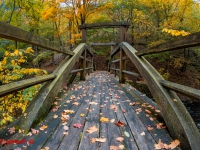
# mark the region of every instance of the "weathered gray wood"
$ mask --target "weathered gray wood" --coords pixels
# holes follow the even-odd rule
[[[89,24],[84,24],[79,26],[79,29],[91,29],[106,28],[120,28],[122,26],[128,27],[131,25],[129,23],[125,22],[107,22],[103,23],[99,23]]]
[[[82,54],[84,58],[84,59],[80,61],[80,67],[84,69],[80,72],[80,80],[84,80],[83,81],[87,78],[85,77],[86,73],[86,50],[84,50],[83,54]]]
[[[86,59],[87,62],[92,62],[92,60]]]
[[[90,46],[115,46],[117,44],[113,42],[110,43],[91,43]]]
[[[92,85],[94,89],[93,97],[92,102],[99,103],[96,105],[90,105],[89,109],[93,111],[89,111],[87,117],[85,124],[84,129],[79,146],[78,150],[97,150],[99,144],[97,142],[92,144],[90,140],[93,138],[99,138],[99,131],[95,132],[90,134],[85,131],[88,130],[89,127],[96,126],[97,128],[101,127],[99,126],[100,108],[100,104],[101,86],[100,81],[97,80],[96,84],[94,84]]]
[[[49,75],[34,77],[30,79],[26,79],[24,80],[18,81],[4,85],[1,85],[0,88],[0,96],[3,96],[13,92],[18,91],[25,88],[38,84],[51,80],[52,80],[57,77],[53,74],[49,74]]]
[[[164,119],[173,138],[178,139],[181,141],[181,148],[186,149],[198,149],[199,147],[200,139],[200,135],[196,126],[190,115],[185,107],[181,101],[176,94],[172,91],[167,91],[159,82],[159,81],[164,80],[160,74],[151,66],[145,58],[141,57],[137,57],[136,52],[137,52],[132,46],[125,42],[123,42],[123,46],[122,47],[127,55],[131,60],[134,64],[144,79],[158,105],[160,108],[163,115]],[[176,101],[173,100],[176,99]]]
[[[123,70],[122,72],[133,76],[135,77],[142,78],[142,77],[139,73],[135,73],[130,71]]]
[[[121,42],[125,42],[126,40],[126,26],[121,26],[120,29]]]
[[[120,62],[120,59],[117,59],[112,61],[110,62],[112,63]],[[127,60],[128,59],[127,56],[125,56],[121,59],[123,60]]]
[[[81,69],[72,70],[70,73],[74,73],[83,71],[82,67]]]
[[[126,70],[126,68],[125,60],[123,60],[124,55],[125,57],[125,52],[120,48],[121,49],[120,52],[120,68],[119,75],[120,73],[119,79],[119,83],[125,83],[125,73],[124,75],[123,70]]]
[[[86,49],[88,53],[86,53],[93,57],[94,55],[91,49],[87,46],[86,45]]]
[[[82,43],[86,43],[87,36],[87,32],[86,28],[82,28]]]
[[[200,90],[195,89],[190,87],[179,84],[164,80],[160,81],[161,84],[168,89],[178,92],[189,97],[191,97],[199,101],[200,101]]]
[[[176,50],[184,48],[192,47],[196,46],[200,46],[200,32],[196,32],[198,33],[195,33],[185,36],[178,38],[177,38],[174,40],[162,43],[154,47],[149,48],[147,49],[141,50],[137,52],[136,53],[137,56],[141,56],[149,54],[160,53],[160,52]]]
[[[52,42],[48,40],[34,35],[26,31],[11,25],[4,22],[0,21],[0,37],[8,39],[17,41],[26,43],[37,46],[50,50],[66,54],[71,55],[75,54],[74,53],[73,51],[67,50],[63,47],[60,47],[60,45],[58,43]]]
[[[110,55],[111,58],[120,51],[120,45],[118,45],[112,52]]]
[[[38,93],[31,102],[27,109],[25,113],[27,113],[27,116],[23,116],[21,117],[19,126],[20,128],[25,130],[29,130],[33,123],[38,121],[47,114],[51,106],[55,96],[56,96],[59,91],[60,87],[62,86],[63,82],[67,77],[67,76],[70,72],[76,62],[76,61],[80,56],[83,53],[85,45],[86,44],[82,43],[74,50],[75,55],[74,55],[71,57],[68,56],[60,65],[54,72],[57,76],[52,82],[48,81],[48,82],[44,84]]]
[[[71,150],[78,149],[79,145],[79,141],[82,135],[83,129],[85,128],[81,127],[80,129],[76,128],[73,127],[73,124],[77,123],[81,123],[84,127],[85,123],[85,121],[86,115],[85,116],[81,117],[80,114],[82,114],[80,113],[87,114],[88,109],[85,109],[89,107],[89,103],[92,99],[91,95],[91,91],[93,94],[94,88],[92,86],[96,83],[94,80],[93,84],[88,91],[86,97],[85,95],[83,103],[80,106],[75,116],[72,121],[68,131],[68,135],[64,137],[58,149],[59,150],[64,150],[68,149]],[[85,101],[85,100],[89,100],[90,101]]]

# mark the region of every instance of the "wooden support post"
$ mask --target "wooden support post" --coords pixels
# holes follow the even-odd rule
[[[120,28],[121,32],[121,42],[125,42],[126,40],[126,27],[125,26],[121,26]]]
[[[83,71],[80,72],[80,80],[81,80],[85,81],[86,77],[85,79],[86,73],[86,49],[85,49],[82,56],[85,58],[83,59],[80,60],[81,65],[80,63],[80,68],[84,69],[83,70]]]
[[[116,67],[116,63],[114,63],[114,70],[115,68],[114,73],[115,78],[117,74]]]
[[[125,53],[123,49],[121,47],[120,49],[120,68],[119,75],[120,73],[119,79],[119,83],[125,83],[125,74],[121,71],[125,70],[126,66],[125,60],[123,60],[123,58],[125,55]]]
[[[86,28],[83,28],[82,31],[82,43],[86,43],[87,32]]]

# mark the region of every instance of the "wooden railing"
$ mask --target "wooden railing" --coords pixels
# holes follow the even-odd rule
[[[160,108],[163,115],[165,121],[172,137],[181,141],[181,147],[184,149],[195,149],[193,150],[199,149],[200,135],[198,130],[193,120],[185,107],[182,102],[176,94],[175,92],[177,92],[196,99],[200,101],[200,90],[185,86],[179,84],[164,80],[163,78],[154,68],[143,56],[144,55],[156,53],[194,46],[200,45],[200,33],[196,33],[185,37],[172,41],[164,43],[153,48],[137,52],[132,46],[125,42],[123,42],[113,50],[110,56],[110,62],[109,69],[113,73],[119,72],[119,82],[124,84],[125,80],[125,74],[133,75],[137,78],[143,78],[149,89],[156,102]],[[135,66],[139,73],[129,72],[131,71],[126,71],[126,57],[128,57]],[[113,60],[114,56],[118,53],[120,53],[119,59]],[[119,64],[119,68],[116,68],[117,61]]]
[[[32,125],[36,123],[47,114],[51,107],[54,100],[67,76],[71,73],[73,74],[79,72],[80,72],[80,80],[85,80],[86,72],[91,73],[93,70],[93,54],[90,50],[85,43],[82,43],[76,47],[73,51],[68,50],[54,42],[45,39],[37,36],[35,36],[30,33],[16,27],[10,25],[0,21],[0,37],[3,38],[21,42],[33,45],[61,53],[66,54],[66,58],[64,60],[56,69],[52,74],[47,75],[43,76],[39,76],[28,79],[22,80],[0,86],[0,95],[1,97],[13,92],[32,86],[37,84],[44,83],[40,89],[38,93],[33,99],[25,111],[26,115],[27,116],[23,115],[9,126],[17,125],[17,126],[26,131],[28,131]],[[79,61],[79,68],[75,70],[72,70],[78,59]],[[1,134],[5,132],[7,129],[0,131]],[[90,56],[90,59],[87,59],[87,56]],[[73,82],[73,78],[69,81]]]

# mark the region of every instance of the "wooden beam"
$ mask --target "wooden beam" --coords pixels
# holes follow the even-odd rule
[[[79,72],[84,70],[82,69],[76,69],[74,70],[73,70],[69,73],[74,73]]]
[[[138,78],[142,78],[142,77],[139,73],[135,73],[130,71],[123,70],[122,72],[133,76]]]
[[[160,83],[165,87],[168,89],[172,90],[187,96],[195,99],[199,101],[200,101],[200,90],[195,89],[190,87],[179,84],[164,80],[161,80]]]
[[[94,55],[92,51],[87,47],[89,46],[86,46],[86,49],[87,51],[90,55],[91,56],[93,57]]]
[[[112,57],[120,51],[120,45],[118,45],[113,51],[110,56]]]
[[[138,70],[145,81],[146,82],[149,89],[160,109],[166,124],[170,132],[170,133],[174,139],[179,139],[181,143],[181,148],[184,149],[199,149],[200,138],[200,134],[193,120],[185,107],[174,91],[168,90],[161,85],[159,81],[164,80],[161,75],[157,72],[155,68],[151,65],[149,63],[144,57],[139,57],[136,55],[136,51],[132,46],[125,42],[123,42],[122,48]],[[176,99],[176,101],[173,100]]]
[[[85,58],[81,60],[80,63],[80,68],[84,68],[83,69],[80,73],[80,80],[81,80],[85,81],[86,77],[86,49],[85,49],[82,55],[82,56]]]
[[[28,87],[42,83],[47,81],[52,80],[56,77],[54,74],[49,74],[49,75],[34,77],[32,78],[19,81],[18,81],[11,83],[3,85],[0,86],[0,95],[1,97],[16,91],[18,91]]]
[[[11,25],[4,22],[0,21],[0,36],[1,38],[5,38],[11,40],[17,41],[29,44],[37,46],[50,50],[65,54],[72,55],[74,54],[74,52],[69,50],[66,50],[66,48],[60,46],[58,43],[52,42],[46,39],[42,38],[38,36],[36,36],[26,31]]]
[[[123,60],[124,55],[125,57],[125,53],[121,47],[120,49],[120,69],[119,73],[120,73],[119,79],[119,83],[125,83],[125,75],[123,71],[124,70],[126,69],[126,65],[125,60]]]
[[[120,28],[121,26],[125,26],[127,29],[130,25],[130,24],[126,22],[106,22],[108,23],[104,22],[106,23],[100,23],[88,24],[84,24],[79,26],[79,29],[91,29],[106,28]]]
[[[115,46],[117,44],[113,42],[110,43],[91,43],[90,46]]]
[[[162,52],[176,50],[184,48],[192,47],[196,46],[200,46],[200,32],[196,33],[195,33],[182,37],[178,38],[174,40],[162,43],[154,47],[149,48],[147,49],[141,50],[136,53],[137,56],[141,56],[149,54],[153,54]]]
[[[113,61],[110,63],[115,63],[120,61],[120,59],[117,59]],[[125,55],[122,59],[123,60],[127,60],[128,59]]]

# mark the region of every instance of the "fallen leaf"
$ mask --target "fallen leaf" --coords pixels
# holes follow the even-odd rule
[[[120,147],[116,146],[111,145],[110,148],[110,150],[118,150],[119,148]]]
[[[154,146],[156,150],[160,150],[160,149],[164,148],[164,143],[161,142],[161,139],[159,139],[158,144],[155,144]]]
[[[180,141],[176,139],[177,140],[175,140],[171,142],[170,143],[169,147],[172,149],[176,148],[180,143]]]
[[[58,115],[54,115],[53,118],[58,118]]]
[[[77,123],[72,126],[75,128],[81,128],[82,126],[82,124],[81,123]]]
[[[68,135],[68,132],[63,132],[63,135]]]
[[[115,126],[116,125],[120,127],[123,127],[124,125],[124,123],[119,120],[120,121],[115,122]]]
[[[152,117],[148,118],[152,121],[154,120]]]
[[[140,108],[138,108],[135,110],[138,115],[142,110],[141,108]]]
[[[8,128],[10,129],[8,130],[10,134],[16,133],[15,132],[15,127],[10,127],[12,128]]]
[[[84,116],[83,112],[81,115],[80,113],[80,117],[83,117]]]
[[[71,104],[78,106],[76,105],[79,105],[79,102],[75,102]]]
[[[62,124],[63,123],[67,121],[68,120],[64,117],[61,117]]]
[[[69,128],[69,127],[64,125],[63,128],[64,130],[68,130]]]
[[[104,143],[106,140],[106,138],[92,138],[91,141],[93,144],[95,142],[99,142]]]
[[[93,102],[89,102],[89,104],[93,105],[97,105],[99,103]]]
[[[32,136],[32,133],[30,132],[26,135],[28,136]]]
[[[126,113],[126,109],[125,111],[123,108],[122,113]]]
[[[129,133],[126,131],[125,130],[124,134],[126,137],[130,137]]]
[[[28,116],[27,115],[27,113],[24,113],[24,117]]]
[[[109,118],[101,117],[100,120],[102,122],[109,122]]]
[[[41,127],[40,126],[40,130],[42,130],[42,131],[46,129],[48,126],[44,125]]]
[[[33,129],[31,127],[32,134],[38,134],[39,132],[39,130]]]
[[[149,126],[147,129],[150,131],[151,130],[153,130],[153,127]]]
[[[177,99],[173,99],[174,102],[177,102]]]
[[[120,145],[118,146],[120,149],[124,149],[124,145]]]
[[[91,133],[98,131],[98,128],[95,126],[91,126],[93,127],[89,127],[86,131],[86,132]]]
[[[131,106],[135,106],[136,103],[134,102],[128,104]]]
[[[67,99],[66,103],[70,103],[72,101],[68,100]]]
[[[74,95],[73,94],[70,98],[71,100],[76,99],[76,96]]]
[[[116,105],[110,105],[110,109],[114,110],[116,113],[117,109],[118,109]]]
[[[118,137],[116,138],[117,142],[123,142],[124,138],[122,137]]]
[[[113,123],[115,122],[115,119],[111,119],[110,122]]]
[[[141,134],[143,137],[145,134],[144,130]]]
[[[156,112],[160,112],[160,110],[155,110]]]
[[[64,115],[64,113],[69,114],[73,114],[74,112],[74,110],[63,110],[62,115]]]
[[[153,113],[152,112],[146,109],[145,112],[145,113],[149,114]]]
[[[167,127],[162,124],[164,123],[160,123],[156,124],[157,129],[163,129]]]

